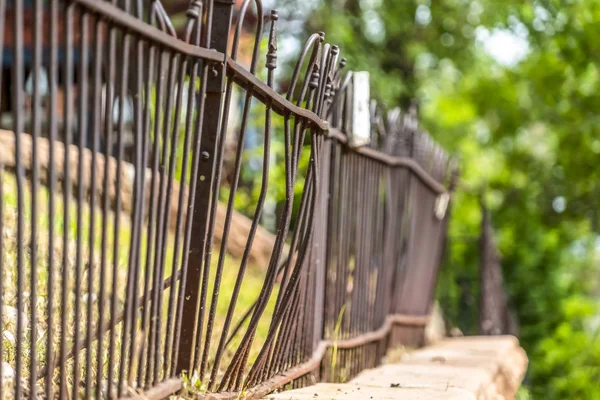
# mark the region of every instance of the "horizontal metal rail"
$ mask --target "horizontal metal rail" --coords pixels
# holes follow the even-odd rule
[[[331,128],[328,133],[330,137],[334,138],[348,147],[352,151],[382,163],[388,166],[395,167],[400,167],[408,169],[430,189],[437,194],[447,193],[448,189],[444,185],[439,182],[412,158],[395,156],[389,155],[383,152],[367,147],[353,147],[348,145],[348,137],[341,131],[339,129]]]
[[[11,379],[15,397],[76,398],[89,397],[161,399],[185,389],[185,375],[207,391],[197,396],[208,399],[258,398],[284,386],[302,387],[318,380],[340,381],[380,364],[388,348],[422,341],[431,306],[447,225],[446,209],[455,167],[447,153],[417,124],[415,106],[405,112],[370,109],[368,115],[355,115],[356,74],[345,71],[338,47],[325,42],[324,33],[311,34],[300,51],[284,95],[274,90],[277,64],[277,11],[265,16],[261,0],[193,0],[187,8],[185,22],[172,24],[160,0],[131,1],[87,0],[0,2],[0,24],[11,34],[0,37],[0,55],[9,61],[0,75],[2,118],[0,165],[0,231],[10,234],[0,235],[0,281],[12,280],[0,293],[0,319],[10,307],[16,309],[14,356],[0,350],[0,366],[8,363],[15,372],[14,380],[0,373],[0,392]],[[361,117],[369,144],[356,148],[351,127]],[[245,228],[239,230],[233,220],[239,211],[246,215]],[[260,229],[272,230],[272,242],[260,243]],[[267,249],[259,262],[250,253],[258,247]],[[250,35],[251,52],[239,47]],[[266,55],[262,43],[268,29]]]
[[[323,120],[315,113],[304,108],[296,106],[267,85],[266,85],[255,76],[231,58],[227,59],[228,71],[237,83],[244,88],[252,90],[253,96],[264,104],[268,103],[272,105],[274,111],[282,115],[290,114],[301,117],[307,120],[320,130],[320,133],[325,134],[329,131],[329,125],[327,121]]]
[[[209,61],[221,63],[227,62],[227,71],[241,87],[252,90],[253,96],[264,104],[270,103],[273,110],[281,115],[290,114],[303,118],[319,129],[321,133],[334,138],[344,144],[348,143],[347,137],[340,129],[330,128],[329,123],[310,110],[297,106],[289,101],[263,82],[232,58],[228,58],[224,53],[192,45],[180,40],[173,40],[172,36],[150,25],[141,23],[134,17],[108,3],[94,0],[73,0],[77,3],[110,19],[116,24],[141,35],[179,53]],[[353,151],[391,166],[405,167],[409,169],[432,190],[438,194],[447,192],[447,188],[424,170],[414,159],[392,156],[370,148],[362,147],[353,148],[349,146]]]
[[[396,314],[388,316],[381,328],[376,331],[363,334],[349,339],[337,340],[324,340],[319,343],[309,360],[290,369],[286,373],[276,376],[254,388],[249,389],[246,393],[244,399],[260,399],[276,389],[284,386],[290,382],[315,370],[320,366],[327,352],[330,348],[345,349],[351,349],[382,340],[389,335],[394,326],[410,326],[423,327],[429,322],[430,316],[421,316]],[[228,399],[235,399],[238,393]]]
[[[354,348],[385,339],[390,333],[394,326],[406,326],[425,327],[431,316],[424,316],[396,314],[387,317],[382,327],[376,331],[368,333],[348,339],[338,340],[324,340],[319,343],[309,360],[290,369],[286,373],[278,375],[259,385],[246,391],[243,398],[247,400],[262,398],[275,390],[284,386],[290,382],[319,368],[328,350],[332,348],[343,349],[349,349]],[[184,389],[183,379],[176,378],[163,382],[152,389],[142,394],[135,394],[132,398],[155,400],[163,399]],[[232,400],[240,398],[240,393],[236,392],[226,393],[215,393],[197,394],[196,398],[207,400]]]
[[[212,50],[190,44],[180,40],[177,40],[172,36],[148,24],[141,22],[136,18],[107,2],[96,0],[71,0],[75,3],[87,9],[92,12],[97,13],[115,25],[137,34],[166,48],[188,56],[195,57],[208,61],[223,63],[226,58],[225,54]]]

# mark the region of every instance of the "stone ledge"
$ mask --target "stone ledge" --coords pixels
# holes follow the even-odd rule
[[[234,209],[232,216],[230,234],[228,241],[227,252],[235,258],[241,258],[244,252],[252,221]],[[250,262],[256,266],[266,268],[269,262],[276,237],[259,224],[249,255]],[[79,186],[78,164],[79,160],[79,148],[75,145],[69,145],[65,151],[64,143],[57,141],[54,145],[55,166],[58,182],[62,181],[64,173],[65,152],[67,152],[71,167],[70,172],[70,179],[75,188]],[[121,188],[120,192],[122,212],[131,212],[133,204],[135,168],[133,164],[122,161],[121,166]],[[92,163],[92,151],[85,148],[82,155],[84,166],[81,182],[86,192],[90,190],[93,169],[99,183],[104,181],[105,156],[97,152],[95,167]],[[9,169],[14,168],[16,161],[15,137],[14,132],[0,129],[0,165]],[[41,136],[38,140],[40,178],[43,184],[47,181],[47,172],[50,166],[50,140]],[[31,135],[24,133],[20,135],[22,163],[26,172],[32,171],[32,153],[33,139]],[[170,213],[170,229],[175,230],[179,207],[180,187],[179,182],[173,182],[171,203],[168,209]],[[115,189],[118,166],[117,159],[108,156],[108,177],[110,182],[108,195],[112,204],[116,197]],[[216,209],[215,250],[220,246],[226,211],[226,205],[219,202]],[[145,192],[148,200],[150,193],[151,171],[148,167],[145,172],[146,187]],[[187,208],[187,186],[184,186],[184,207],[182,217],[185,222]],[[102,184],[97,184],[97,197],[102,195]]]
[[[390,399],[471,400],[490,400],[513,399],[526,371],[527,358],[517,339],[511,336],[496,336],[494,337],[471,337],[446,339],[436,344],[405,355],[399,363],[386,365],[370,370],[365,371],[347,384],[331,384],[323,383],[304,388],[271,395],[271,399],[291,400],[318,399],[365,399],[386,400]]]

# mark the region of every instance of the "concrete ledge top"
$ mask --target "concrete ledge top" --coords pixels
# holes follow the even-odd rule
[[[470,337],[446,339],[438,343],[404,355],[399,363],[386,365],[363,372],[346,384],[334,384],[322,383],[304,388],[271,395],[267,398],[284,400],[325,399],[330,400],[345,399],[371,399],[380,400],[397,399],[410,400],[414,399],[441,400],[452,399],[463,400],[489,400],[512,399],[521,383],[527,366],[527,358],[517,339],[511,336]]]

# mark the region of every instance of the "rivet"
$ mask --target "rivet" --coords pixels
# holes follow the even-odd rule
[[[202,160],[206,161],[209,160],[210,156],[209,152],[205,151],[204,150],[201,154],[201,156]]]

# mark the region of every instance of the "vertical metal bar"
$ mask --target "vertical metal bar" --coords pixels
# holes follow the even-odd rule
[[[208,360],[216,310],[230,228],[234,201],[239,181],[242,154],[252,100],[253,89],[249,87],[246,91],[238,140],[233,177],[230,187],[229,199],[225,217],[223,233],[221,239],[221,248],[216,269],[211,302],[208,316],[204,348],[200,365],[200,376],[203,376]],[[227,83],[221,129],[218,146],[212,193],[213,200],[211,206],[207,244],[206,248],[204,278],[208,277],[211,260],[217,204],[222,168],[222,163],[226,138],[228,120],[231,98],[233,81],[230,77]],[[268,180],[268,168],[270,133],[270,118],[266,123],[269,133],[265,133],[265,144],[263,174],[261,186],[261,191],[246,246],[252,246],[254,231],[261,215],[266,192],[266,184]],[[241,30],[250,0],[246,0],[242,4],[238,19],[238,23],[230,56],[235,60],[237,54]],[[250,66],[250,73],[255,73],[263,22],[261,17],[257,24],[252,60]],[[212,389],[220,361],[222,348],[219,343],[208,389]],[[238,290],[246,267],[245,259],[240,266],[236,283]],[[222,332],[220,343],[224,344],[227,334],[229,320],[226,316],[225,328]],[[237,291],[234,287],[233,297],[230,306],[230,311],[234,307],[237,299]],[[257,0],[257,14],[262,16],[262,3]],[[272,72],[267,79],[272,83]]]
[[[291,198],[293,194],[292,168],[293,170],[292,163],[291,132],[290,119],[290,114],[284,114],[284,145],[285,149],[284,154],[284,161],[286,177],[285,176],[286,198]],[[294,249],[291,245],[285,264],[285,269],[280,285],[279,291],[276,302],[275,309],[278,309],[278,304],[281,298],[280,294],[284,290],[285,286],[284,278],[285,280],[293,255]],[[282,332],[287,332],[284,327],[286,326],[285,319],[280,330],[280,335],[278,343],[282,343],[281,336]],[[283,353],[277,353],[278,359],[283,361]],[[272,363],[277,365],[279,363]],[[279,271],[277,273],[279,276]],[[289,339],[289,334],[287,338]]]
[[[39,79],[40,79],[42,56],[43,5],[41,0],[36,0],[34,6],[34,54],[32,111],[33,109],[32,150],[31,215],[31,251],[30,255],[31,271],[30,304],[30,354],[29,383],[30,391],[29,396],[34,399],[37,395],[37,340],[37,296],[38,292],[37,285],[37,258],[38,246],[37,233],[39,176],[39,163],[38,140],[41,128],[40,123],[41,112],[40,85]]]
[[[139,217],[143,222],[146,214],[146,190],[147,186],[146,182],[147,174],[148,156],[151,140],[150,136],[151,128],[150,114],[152,94],[151,94],[154,80],[155,60],[155,49],[148,43],[145,82],[144,89],[138,88],[139,103],[138,107],[144,108],[143,117],[142,121],[138,123],[138,135],[141,135],[141,145],[142,151],[140,165],[140,169],[136,174],[141,174],[140,191],[140,204]],[[132,352],[136,350],[141,354],[143,354],[141,341],[144,337],[143,332],[138,333],[140,337],[138,340],[137,329],[137,323],[138,309],[137,304],[127,304],[132,306],[131,323],[131,339],[135,345],[132,344],[132,350],[130,351],[131,363],[138,357]],[[138,292],[139,292],[142,258],[141,250],[140,248],[137,262],[141,265],[136,268],[132,290],[133,296],[129,302],[137,301]],[[141,246],[143,232],[140,229],[138,242],[138,246]],[[129,379],[130,385],[134,378],[133,373],[133,366],[132,364]],[[141,376],[141,366],[138,359],[137,370],[138,376]],[[146,247],[149,247],[150,239],[152,235],[149,233],[146,239]],[[140,81],[143,81],[143,74],[139,69],[138,72]],[[150,217],[151,213],[149,211],[147,224],[150,225]],[[144,274],[149,278],[149,273]],[[142,92],[144,96],[142,101]]]
[[[93,76],[93,97],[92,106],[93,110],[92,135],[91,174],[90,191],[90,216],[88,260],[88,292],[87,325],[86,378],[86,384],[85,395],[87,399],[92,399],[92,353],[93,355],[92,343],[94,339],[93,330],[93,302],[90,295],[94,292],[95,264],[96,218],[97,172],[97,156],[99,149],[101,117],[102,75],[102,61],[103,55],[102,51],[103,39],[102,35],[103,31],[100,19],[96,17],[95,24],[94,51],[93,54],[94,61]],[[96,374],[98,381],[101,381],[102,371],[98,370]]]
[[[334,258],[332,261],[334,265],[328,268],[334,268],[334,284],[332,290],[328,290],[328,295],[333,299],[326,302],[331,304],[332,310],[329,322],[329,338],[335,337],[337,320],[342,318],[345,311],[343,307],[344,292],[345,288],[342,287],[345,268],[344,264],[345,256],[343,252],[346,233],[344,229],[344,215],[348,198],[345,194],[347,185],[347,156],[340,143],[336,141],[337,157],[337,161],[335,165],[336,175],[336,185],[335,196],[332,200],[332,208],[335,213],[335,225],[329,225],[334,227],[329,234],[333,242],[331,252]],[[335,371],[331,371],[332,376]]]
[[[228,332],[247,264],[248,257],[265,201],[268,186],[270,154],[272,106],[267,102],[265,114],[264,149],[260,192],[250,230],[230,303],[217,349],[209,383],[209,390],[213,389]],[[223,266],[227,245],[230,223],[240,172],[242,152],[251,100],[251,91],[248,91],[244,104],[244,109],[236,159],[235,170],[227,209],[225,226],[220,250],[217,276],[219,281]],[[272,24],[269,39],[266,67],[268,71],[267,80],[268,87],[273,87],[274,71],[277,65],[277,48],[275,30],[275,22],[278,18],[277,12],[273,11],[271,15]],[[210,318],[213,319],[216,311],[216,298],[213,290],[213,302],[211,306]],[[257,34],[255,46],[255,55],[257,50],[257,46],[260,39],[262,23],[257,30]],[[204,357],[208,355],[207,345],[205,349]],[[254,69],[256,57],[254,57],[252,69]],[[207,332],[207,344],[209,339]]]
[[[104,360],[104,337],[105,331],[104,324],[105,320],[106,294],[106,285],[108,265],[108,224],[110,201],[109,191],[110,173],[110,167],[109,157],[112,153],[111,148],[113,140],[113,117],[114,95],[114,85],[116,65],[115,57],[116,37],[116,33],[115,29],[112,25],[108,24],[108,29],[107,70],[105,96],[105,107],[103,115],[104,119],[104,163],[102,195],[102,215],[100,277],[98,301],[97,360],[97,369],[96,398],[100,400],[102,391],[102,383],[105,365]]]
[[[167,166],[168,177],[166,189],[165,212],[161,222],[162,239],[161,252],[159,264],[159,284],[157,293],[158,297],[157,308],[159,312],[157,331],[156,351],[157,357],[154,366],[155,370],[154,374],[156,379],[158,379],[161,365],[159,354],[164,358],[166,367],[166,352],[160,352],[161,342],[163,338],[162,327],[164,281],[166,250],[168,243],[169,224],[171,212],[172,190],[177,157],[177,152],[179,140],[179,133],[181,114],[183,92],[188,61],[184,56],[179,56],[179,79],[177,83],[177,97],[175,101],[174,119],[170,138],[171,144],[171,152],[169,162]],[[177,283],[175,277],[177,273],[176,265],[171,271],[173,279],[173,283],[170,292],[174,291]],[[187,155],[188,149],[184,148],[184,151]],[[185,182],[183,182],[181,191],[185,186]]]
[[[223,264],[228,238],[231,215],[239,174],[239,167],[241,163],[241,151],[243,150],[246,127],[251,99],[251,92],[246,92],[242,115],[242,124],[237,146],[233,180],[224,222],[224,227],[221,244],[221,250],[217,263],[213,285],[213,290],[209,309],[202,355],[200,360],[199,375],[203,376],[208,362],[213,326],[221,281]],[[218,198],[227,130],[227,123],[233,87],[233,82],[231,78],[227,83],[222,120],[215,158],[215,168],[213,172],[213,180],[210,192],[212,199],[210,206],[203,275],[202,281],[201,304],[200,311],[203,315],[208,289],[208,281],[210,274],[211,260]],[[198,340],[202,337],[202,324],[200,324]]]
[[[186,109],[185,134],[183,148],[183,158],[181,162],[182,167],[181,186],[178,202],[176,221],[176,227],[174,245],[174,253],[171,271],[173,276],[177,273],[180,256],[180,243],[182,231],[183,217],[185,208],[184,201],[186,190],[188,169],[190,152],[190,144],[191,140],[194,135],[193,119],[194,107],[196,105],[195,96],[196,92],[195,87],[198,71],[198,61],[192,59],[191,73],[188,90],[188,95]],[[167,318],[165,345],[164,354],[165,352],[164,363],[165,378],[171,373],[171,365],[173,349],[174,331],[175,327],[172,326],[176,316],[175,309],[177,294],[177,282],[174,282],[170,291]],[[180,282],[180,288],[182,287]]]
[[[183,306],[187,282],[189,248],[191,239],[191,232],[192,218],[195,202],[195,192],[199,160],[199,154],[202,134],[200,130],[202,125],[204,110],[204,100],[206,89],[207,65],[201,60],[194,60],[188,100],[189,104],[186,126],[186,135],[193,136],[192,147],[192,159],[190,165],[190,175],[188,196],[188,201],[184,209],[182,193],[179,201],[177,236],[181,230],[181,213],[186,212],[184,237],[182,246],[181,265],[181,275],[174,318],[174,327],[173,342],[169,351],[171,356],[170,365],[165,366],[172,376],[176,375],[179,353]],[[203,6],[202,2],[198,1],[191,4],[187,12],[188,19],[186,27],[186,41],[195,45],[200,46],[202,32]],[[200,83],[200,92],[195,91],[198,76]],[[197,106],[194,120],[192,122],[191,112]],[[184,161],[184,177],[187,171],[188,161]],[[174,264],[179,258],[179,253],[174,259]],[[175,240],[178,251],[178,235]],[[196,104],[196,97],[199,103]],[[189,147],[189,143],[185,147]]]
[[[331,330],[331,322],[335,313],[334,302],[332,296],[336,287],[335,264],[335,260],[337,245],[337,228],[338,191],[337,189],[340,185],[337,175],[339,170],[339,147],[336,140],[328,140],[331,147],[330,153],[328,185],[323,186],[328,192],[328,200],[325,208],[328,228],[325,236],[326,244],[326,250],[324,254],[325,272],[324,288],[322,329],[323,339],[329,337]]]
[[[84,167],[84,152],[86,143],[87,129],[87,105],[88,101],[87,84],[88,43],[89,39],[88,30],[88,14],[84,12],[80,17],[80,26],[81,30],[80,39],[79,81],[78,87],[79,91],[78,130],[79,139],[78,148],[78,181],[77,218],[76,258],[75,273],[75,288],[74,292],[75,300],[75,309],[73,329],[74,333],[73,368],[73,398],[78,397],[81,371],[79,364],[80,358],[80,339],[81,331],[80,327],[81,311],[82,266],[83,250],[83,238],[84,234],[83,209],[85,200]],[[88,301],[91,302],[91,293],[88,293]],[[88,279],[92,280],[92,276],[88,276]]]
[[[157,188],[160,178],[158,173],[160,154],[159,150],[161,121],[163,108],[164,82],[164,53],[158,49],[150,47],[150,62],[153,62],[155,52],[157,53],[158,59],[157,80],[156,84],[158,87],[155,102],[156,115],[154,117],[154,126],[152,156],[152,177],[150,187],[150,196],[148,230],[145,268],[144,289],[144,295],[142,315],[142,329],[144,333],[140,345],[143,350],[146,340],[149,340],[150,319],[151,311],[151,300],[150,295],[151,287],[153,251],[157,251],[151,244],[156,235],[155,228],[158,210],[157,204],[158,200],[158,192]],[[142,386],[143,381],[148,388],[149,383],[146,377],[149,370],[145,370],[148,351],[140,351],[139,362],[140,370],[138,373],[138,386]],[[150,88],[150,81],[147,88],[148,92]],[[148,124],[149,127],[150,120],[147,118]]]
[[[68,152],[68,146],[72,143],[73,118],[72,114],[73,110],[73,41],[73,26],[74,10],[75,6],[71,3],[66,6],[64,17],[66,26],[65,44],[64,88],[65,92],[64,99],[64,144],[65,148],[64,155],[63,196],[64,201],[63,242],[63,260],[61,306],[61,328],[60,371],[60,390],[59,395],[61,399],[68,398],[67,389],[68,382],[67,371],[68,316],[69,286],[69,236],[70,218],[69,207],[71,199],[71,171],[70,158]]]
[[[451,220],[452,210],[452,201],[449,200],[445,214],[445,215],[441,223],[442,224],[441,228],[439,248],[437,258],[435,258],[436,266],[434,277],[429,289],[430,290],[428,298],[427,312],[430,312],[432,304],[435,299],[434,294],[435,289],[436,289],[440,271],[443,266],[448,253],[447,253],[450,246],[450,239],[448,236],[448,231]],[[451,161],[446,167],[447,169],[446,173],[450,175],[448,186],[448,194],[450,199],[452,199],[456,186],[458,178],[458,171]]]
[[[361,234],[361,239],[359,243],[360,253],[360,268],[359,287],[361,290],[359,300],[359,330],[360,334],[368,332],[369,322],[368,298],[369,292],[369,273],[374,261],[369,246],[369,240],[373,234],[372,229],[374,217],[372,213],[373,209],[372,198],[375,191],[375,182],[372,177],[373,165],[373,161],[365,157],[359,157],[360,162],[359,167],[362,173],[362,179],[365,189],[362,193],[362,200],[360,203],[362,210],[363,228],[360,230]],[[362,354],[362,348],[358,352],[359,356]]]
[[[214,173],[217,138],[221,117],[221,103],[224,92],[224,82],[226,71],[225,65],[213,65],[207,79],[207,90],[205,102],[205,115],[202,126],[203,138],[200,150],[202,161],[199,167],[199,180],[197,184],[195,196],[197,204],[195,205],[192,226],[192,236],[198,240],[192,241],[189,253],[188,285],[186,287],[183,314],[196,317],[184,319],[181,328],[181,337],[176,371],[180,373],[185,370],[191,371],[194,360],[195,335],[200,335],[201,331],[196,331],[199,315],[198,304],[199,292],[198,288],[201,278],[205,247],[207,240],[206,234],[208,226],[208,214],[211,198],[210,188]],[[229,46],[229,33],[231,25],[234,0],[214,0],[211,6],[210,31],[207,38],[211,48],[226,54]]]
[[[57,113],[58,65],[58,26],[59,22],[58,11],[58,2],[53,1],[50,5],[50,58],[49,81],[49,92],[50,96],[49,107],[49,161],[48,176],[49,186],[48,233],[48,270],[47,321],[46,360],[47,372],[45,382],[46,398],[50,399],[54,397],[54,386],[53,381],[55,358],[54,349],[54,295],[55,261],[54,255],[55,241],[54,227],[55,219],[56,166],[55,153],[55,143],[57,139]]]
[[[126,375],[125,368],[129,354],[129,376],[132,374],[132,362],[134,355],[135,336],[136,332],[134,304],[137,300],[138,292],[138,281],[140,272],[141,234],[143,227],[144,192],[146,172],[144,147],[145,141],[143,129],[143,89],[144,43],[141,38],[136,38],[135,81],[135,136],[134,140],[136,152],[135,157],[135,171],[132,216],[131,220],[133,231],[130,240],[130,246],[128,258],[129,262],[128,268],[125,305],[125,313],[123,323],[120,358],[118,391],[123,391]]]
[[[25,275],[24,244],[24,193],[23,188],[24,172],[22,163],[21,144],[21,134],[23,130],[24,106],[23,83],[24,64],[23,55],[24,48],[23,37],[23,2],[16,1],[13,10],[14,44],[13,48],[14,59],[12,79],[13,103],[13,129],[15,137],[15,151],[17,190],[17,304],[17,326],[15,363],[16,367],[15,384],[15,399],[20,400],[22,395],[23,356],[24,332],[24,301],[23,297]]]
[[[256,359],[255,366],[260,366],[269,349],[284,314],[291,302],[293,291],[300,282],[302,267],[306,261],[307,250],[313,236],[316,204],[320,181],[319,173],[320,163],[320,141],[316,138],[316,133],[311,131],[311,155],[307,177],[307,181],[310,179],[312,189],[306,216],[307,226],[303,242],[300,248],[297,261],[281,304],[281,309],[274,316],[264,345]],[[234,374],[234,386],[238,391],[241,387],[243,371],[249,355],[249,349],[252,342],[258,321],[263,311],[273,286],[274,274],[270,278],[268,274],[263,289],[266,293],[262,302],[257,305],[247,333],[242,342],[247,341],[245,347],[241,346],[235,356],[242,359]],[[277,262],[281,251],[280,246],[272,256],[269,269],[273,268],[272,262]],[[289,222],[287,214],[285,216],[286,221],[281,236],[277,237],[281,242],[285,236]],[[257,371],[253,366],[246,379],[251,382]],[[236,362],[235,357],[232,365]]]
[[[156,360],[161,356],[158,350],[158,344],[160,341],[159,333],[162,319],[162,310],[159,306],[160,292],[162,277],[162,254],[165,252],[164,245],[165,228],[164,223],[165,214],[170,207],[167,203],[167,193],[168,187],[166,186],[169,172],[168,167],[169,154],[168,150],[170,145],[169,134],[172,122],[173,110],[173,97],[174,93],[171,89],[175,84],[175,76],[177,68],[177,55],[173,53],[166,53],[169,59],[167,90],[165,121],[163,125],[160,169],[158,211],[158,217],[155,244],[156,250],[154,255],[153,276],[153,295],[151,309],[151,322],[149,332],[148,363],[147,378],[150,384],[154,384],[158,378],[158,370],[154,366],[159,364]]]
[[[110,324],[111,328],[110,332],[108,362],[108,392],[110,398],[112,391],[114,370],[116,365],[116,335],[117,313],[119,281],[118,276],[119,270],[120,238],[121,234],[120,230],[121,212],[122,202],[121,193],[123,156],[124,116],[124,105],[127,99],[128,61],[130,57],[129,51],[130,41],[130,36],[127,32],[123,32],[121,58],[121,73],[119,85],[120,90],[117,135],[117,149],[115,189],[114,229],[113,234],[113,262],[111,298]],[[120,395],[120,388],[118,388],[118,395]]]
[[[327,305],[325,301],[326,291],[326,287],[328,276],[328,264],[327,260],[329,241],[329,233],[332,229],[329,224],[330,220],[329,215],[330,209],[329,207],[332,193],[331,188],[331,171],[336,161],[334,143],[331,139],[323,139],[323,145],[321,167],[321,179],[320,202],[319,200],[320,214],[318,220],[320,224],[319,233],[319,237],[316,241],[318,245],[316,248],[317,253],[315,271],[316,280],[313,315],[313,333],[312,342],[310,345],[310,355],[316,347],[319,341],[323,340],[325,333],[324,326],[326,318],[325,310]]]
[[[242,340],[241,344],[237,350],[222,382],[220,387],[237,388],[241,386],[243,373],[258,324],[272,291],[276,274],[276,267],[283,248],[283,242],[286,237],[289,228],[291,209],[293,199],[286,192],[286,202],[279,222],[282,228],[278,234],[265,279],[265,283],[262,288],[247,331]],[[304,190],[307,191],[313,187],[309,210],[306,238],[300,249],[297,261],[288,286],[282,299],[282,305],[272,318],[267,338],[256,360],[257,369],[260,367],[274,338],[282,318],[290,304],[293,292],[297,286],[306,254],[306,250],[312,231],[315,196],[318,183],[318,176],[315,172],[318,153],[314,153],[318,147],[313,140],[313,145],[311,149],[311,160],[308,168],[306,182],[310,182]],[[291,176],[295,176],[298,167],[297,162],[300,158],[303,141],[297,134],[293,151],[296,157],[292,163],[294,170]],[[310,107],[312,94],[316,86],[311,79],[311,89],[306,107]],[[247,380],[252,381],[257,372],[254,367],[249,374]],[[319,77],[317,72],[313,77]],[[302,137],[304,137],[304,130],[302,129]],[[313,177],[313,183],[309,177]]]
[[[201,145],[202,133],[201,129],[203,125],[204,113],[205,105],[206,83],[208,79],[208,66],[203,63],[202,68],[202,74],[199,98],[198,114],[195,129],[195,142],[193,159],[192,164],[192,173],[190,179],[190,189],[187,208],[186,225],[186,233],[183,246],[182,275],[179,295],[177,308],[176,329],[174,348],[174,354],[172,366],[173,373],[179,373],[178,367],[179,363],[179,352],[182,347],[180,343],[182,333],[184,305],[186,304],[187,283],[189,266],[190,246],[193,241],[192,236],[193,218],[195,207],[195,202],[196,188],[199,181],[200,145]],[[195,288],[197,291],[198,287],[196,284]]]

